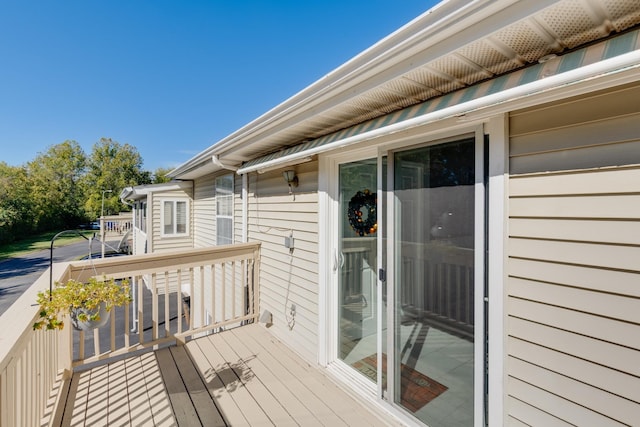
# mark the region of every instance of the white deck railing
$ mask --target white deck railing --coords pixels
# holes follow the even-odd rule
[[[128,231],[132,229],[132,223],[133,219],[132,215],[129,211],[128,213],[122,213],[118,215],[104,216],[100,218],[101,227],[101,231],[105,233],[105,235],[123,235]]]
[[[35,304],[37,292],[49,288],[48,272],[41,276],[0,319],[0,323],[3,327],[0,331],[0,427],[22,425],[54,425],[60,419],[56,409],[66,390],[66,384],[74,368],[170,343],[183,342],[196,335],[257,320],[259,295],[258,279],[260,244],[250,243],[189,250],[56,264],[53,273],[54,280],[62,282],[69,279],[85,280],[92,276],[130,280],[135,300],[127,306],[113,309],[109,325],[86,334],[72,329],[68,320],[63,331],[33,331],[32,326],[38,316],[38,308]]]

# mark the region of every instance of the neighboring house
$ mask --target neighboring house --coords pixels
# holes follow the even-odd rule
[[[132,206],[133,224],[133,255],[160,251],[193,247],[193,234],[191,217],[192,183],[187,181],[174,182],[127,187],[121,191],[120,198],[123,202]]]
[[[173,170],[170,177],[187,185],[179,190],[187,203],[186,239],[166,239],[160,234],[148,240],[149,251],[185,245],[199,246],[261,241],[260,308],[273,333],[311,363],[324,366],[348,387],[407,422],[432,426],[495,425],[630,425],[640,421],[640,286],[640,2],[625,0],[589,1],[452,1],[443,2],[305,89]],[[146,230],[168,225],[158,212],[165,193],[175,184],[135,188],[125,198],[151,207]],[[291,171],[298,179],[285,181],[285,171]]]

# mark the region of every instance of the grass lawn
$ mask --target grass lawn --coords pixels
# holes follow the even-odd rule
[[[0,261],[6,259],[32,252],[45,249],[49,249],[51,244],[51,240],[58,232],[49,232],[38,235],[29,237],[19,241],[4,245],[0,245]],[[55,241],[55,247],[63,246],[69,244],[83,241],[84,239],[76,234],[70,233],[59,236]],[[94,231],[79,231],[88,238],[93,235]]]

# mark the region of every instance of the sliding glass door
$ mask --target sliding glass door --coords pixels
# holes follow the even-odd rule
[[[332,263],[333,267],[332,298],[333,304],[332,359],[359,386],[376,392],[377,396],[431,427],[473,425],[482,408],[483,390],[484,327],[476,325],[477,311],[483,307],[484,219],[484,172],[480,137],[476,135],[467,138],[394,150],[380,150],[377,157],[366,157],[360,160],[344,154],[333,163],[334,194]]]
[[[474,319],[475,303],[474,268],[475,184],[476,180],[475,155],[475,138],[401,151],[393,153],[393,237],[394,267],[393,288],[394,296],[393,401],[429,426],[462,426],[473,425],[474,405]]]
[[[377,320],[378,312],[377,287],[377,158],[363,160],[340,164],[339,169],[338,246],[335,260],[338,274],[338,358],[375,383],[377,374]]]

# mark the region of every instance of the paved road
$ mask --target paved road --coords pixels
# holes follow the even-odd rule
[[[49,265],[50,250],[46,249],[3,261],[0,261],[0,315],[2,315],[18,298],[26,289],[34,283],[37,278],[45,272]],[[54,262],[68,261],[80,258],[89,254],[89,244],[86,240],[81,242],[59,247],[54,247],[53,256]],[[100,257],[101,249],[101,243],[95,240],[92,245],[92,256]],[[118,242],[107,242],[113,246],[116,246]]]

